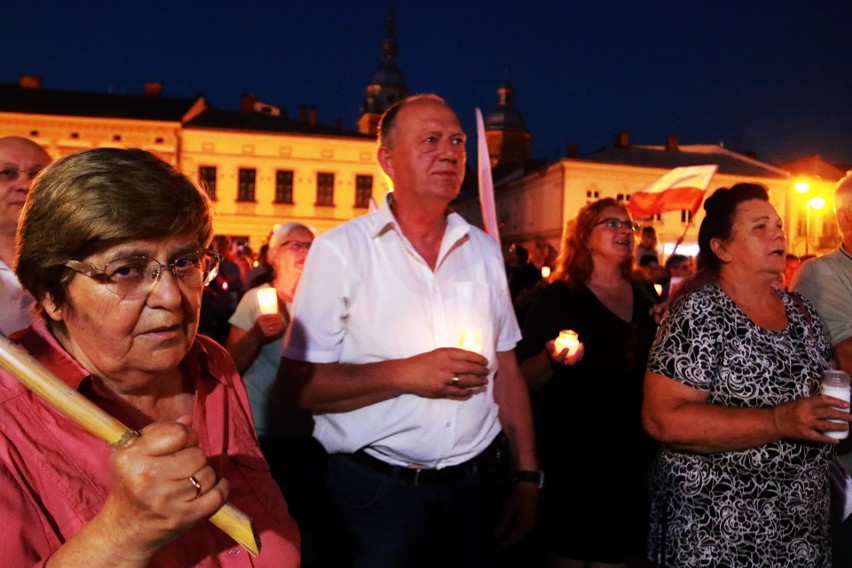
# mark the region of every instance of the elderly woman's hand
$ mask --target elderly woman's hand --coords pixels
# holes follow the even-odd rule
[[[567,366],[573,366],[582,360],[584,353],[584,344],[580,342],[577,349],[573,354],[569,354],[569,349],[565,348],[558,352],[556,351],[555,340],[550,340],[545,345],[545,351],[551,360],[556,363]]]
[[[264,344],[272,341],[282,336],[285,329],[285,324],[284,319],[280,313],[262,314],[256,318],[252,331],[260,342]]]
[[[849,404],[842,400],[826,396],[818,396],[792,401],[776,406],[773,410],[773,417],[775,426],[782,438],[788,438],[806,440],[825,443],[837,444],[839,440],[826,436],[825,431],[843,431],[848,429],[848,422],[852,421],[852,417],[849,412]],[[837,419],[844,422],[832,422]]]
[[[178,422],[163,422],[151,424],[142,430],[142,437],[127,448],[117,450],[111,457],[113,476],[113,487],[99,516],[108,521],[109,538],[115,545],[115,554],[130,561],[148,558],[200,520],[215,513],[227,501],[228,485],[224,479],[218,479],[199,447],[197,434],[182,419]]]

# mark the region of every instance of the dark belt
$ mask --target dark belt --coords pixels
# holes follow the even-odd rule
[[[508,459],[508,442],[504,434],[500,433],[485,450],[475,457],[463,463],[439,469],[416,468],[389,464],[368,454],[362,450],[347,455],[351,460],[366,466],[393,479],[414,485],[446,485],[457,481],[465,477],[471,477],[494,472],[494,463]]]

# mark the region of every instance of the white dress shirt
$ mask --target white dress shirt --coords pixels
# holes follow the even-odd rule
[[[493,381],[497,370],[496,353],[513,349],[521,337],[510,301],[501,251],[495,241],[454,213],[450,214],[434,272],[399,230],[389,206],[390,195],[376,212],[354,219],[316,238],[309,253],[295,298],[293,318],[284,341],[283,357],[322,364],[334,362],[358,364],[405,358],[443,347],[458,347],[462,328],[478,328],[482,330],[483,354],[490,362],[488,388],[467,400],[429,399],[412,395],[403,395],[348,412],[315,415],[314,435],[330,453],[350,453],[363,449],[387,463],[440,468],[465,462],[483,451],[500,431],[497,406],[493,397]]]

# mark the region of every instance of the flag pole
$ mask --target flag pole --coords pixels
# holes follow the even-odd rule
[[[489,155],[484,130],[484,123],[481,111],[477,106],[475,110],[477,130],[477,164],[479,187],[479,194],[483,225],[485,232],[495,240],[497,244],[501,244],[497,219],[493,181]]]

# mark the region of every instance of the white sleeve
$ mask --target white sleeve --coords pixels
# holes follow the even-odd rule
[[[283,341],[282,356],[290,359],[320,363],[338,362],[345,328],[348,283],[346,279],[348,263],[346,257],[335,245],[319,237],[314,241],[306,260],[294,300],[291,321]]]

